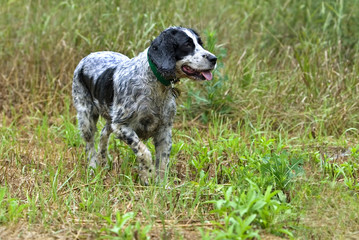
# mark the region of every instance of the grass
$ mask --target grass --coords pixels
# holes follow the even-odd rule
[[[316,1],[273,0],[267,1],[140,1],[43,1],[3,0],[0,9],[0,136],[0,239],[46,239],[50,238],[91,239],[240,239],[252,238],[273,239],[345,239],[358,237],[359,217],[358,138],[359,116],[358,101],[359,6],[351,1],[338,0]],[[139,185],[134,155],[127,146],[112,136],[110,140],[109,153],[113,168],[100,170],[92,178],[88,174],[83,142],[76,127],[75,111],[71,101],[71,80],[74,69],[81,58],[91,52],[102,50],[119,51],[131,57],[143,50],[165,27],[179,25],[195,28],[200,32],[207,48],[219,57],[218,67],[211,82],[197,83],[184,79],[178,87],[182,90],[173,133],[173,149],[171,155],[171,166],[167,182],[146,187]],[[147,144],[153,153],[155,148],[149,140]]]

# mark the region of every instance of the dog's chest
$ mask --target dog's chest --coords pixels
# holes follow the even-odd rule
[[[135,115],[135,119],[130,124],[132,128],[137,134],[141,139],[147,139],[154,136],[162,128],[171,127],[173,122],[174,117],[176,112],[176,106],[174,102],[167,102],[162,105],[157,105],[157,106],[149,104],[145,104],[141,111],[138,111]]]
[[[173,121],[176,111],[176,105],[174,99],[164,99],[166,100],[159,103],[154,102],[150,100],[142,102],[138,110],[134,115],[133,119],[130,123],[131,128],[134,130],[141,139],[147,139],[154,136],[162,128],[172,127]]]

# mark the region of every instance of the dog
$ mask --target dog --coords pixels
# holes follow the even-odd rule
[[[176,95],[173,86],[182,78],[187,78],[199,81],[206,80],[211,80],[213,76],[211,71],[216,68],[217,56],[204,49],[202,41],[198,33],[194,29],[179,27],[170,27],[161,32],[159,36],[153,40],[148,48],[132,59],[120,53],[108,51],[96,52],[90,54],[81,60],[74,72],[72,90],[73,102],[76,109],[79,129],[86,144],[86,152],[90,169],[106,163],[108,140],[111,133],[126,143],[134,151],[138,163],[139,175],[142,184],[148,185],[150,180],[157,175],[162,180],[168,167],[170,154],[172,146],[172,126],[176,111]],[[96,124],[100,115],[107,121],[101,132],[97,153],[95,149],[94,138],[97,129]],[[156,153],[155,164],[153,164],[151,153],[142,141],[153,137]]]

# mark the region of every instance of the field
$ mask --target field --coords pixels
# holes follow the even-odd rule
[[[359,16],[359,3],[349,0],[267,0],[262,0],[132,1],[82,1],[76,0],[50,1],[0,0],[0,239],[278,239],[359,239]],[[132,57],[143,51],[160,32],[170,26],[182,26],[194,28],[201,34],[206,47],[220,58],[212,81],[199,83],[184,78],[179,85],[182,93],[177,102],[178,109],[173,132],[173,145],[170,170],[166,182],[144,187],[139,182],[134,153],[122,142],[111,136],[108,157],[111,167],[98,170],[94,176],[88,175],[84,144],[77,129],[76,115],[71,96],[72,75],[77,63],[90,52],[105,50],[117,51]],[[153,153],[155,148],[149,140],[146,144]],[[105,121],[100,121],[98,127],[102,127]]]

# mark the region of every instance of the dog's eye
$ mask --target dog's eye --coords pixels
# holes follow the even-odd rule
[[[188,42],[184,44],[184,47],[189,48],[193,47],[191,46],[193,45],[189,42]]]

